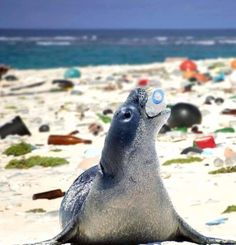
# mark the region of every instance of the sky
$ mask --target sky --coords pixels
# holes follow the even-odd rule
[[[142,29],[179,29],[210,28],[236,28],[236,0],[0,0],[0,28],[35,28],[58,29],[94,29],[98,28],[102,29],[106,28],[111,29],[129,28]]]

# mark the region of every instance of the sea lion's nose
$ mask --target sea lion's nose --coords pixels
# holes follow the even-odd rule
[[[147,101],[148,97],[148,96],[145,90],[141,88],[136,88],[138,89],[133,90],[130,94],[127,99],[127,102],[125,103],[129,103],[132,102],[138,104],[142,107],[144,107]]]
[[[138,88],[137,90],[139,101],[140,106],[143,107],[145,106],[148,99],[148,97],[147,93],[144,89]]]

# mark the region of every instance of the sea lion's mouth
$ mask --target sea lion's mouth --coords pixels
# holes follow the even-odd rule
[[[153,119],[159,117],[166,116],[164,117],[169,117],[171,112],[172,111],[168,108],[167,108],[163,110],[159,113],[153,116],[149,116],[146,111],[145,109],[145,113],[148,119]]]
[[[162,89],[158,88],[157,88],[150,93],[144,92],[146,96],[145,104],[143,107],[146,115],[148,119],[151,119],[159,117],[165,117],[165,118],[169,117],[170,113],[170,109],[166,108],[165,95],[164,91]]]

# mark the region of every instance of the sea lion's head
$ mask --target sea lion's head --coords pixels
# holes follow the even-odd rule
[[[122,165],[125,162],[129,161],[133,154],[137,153],[146,155],[155,153],[155,138],[157,133],[167,120],[170,114],[170,110],[165,108],[154,116],[150,117],[146,112],[146,104],[148,99],[148,95],[144,89],[138,88],[132,91],[131,91],[127,99],[118,109],[115,113],[109,130],[105,142],[100,163],[104,173],[113,174],[117,167]]]

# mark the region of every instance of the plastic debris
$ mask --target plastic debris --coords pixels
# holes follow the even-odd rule
[[[10,67],[3,64],[0,64],[0,80],[1,80],[3,75],[7,73],[10,68]]]
[[[81,73],[78,69],[74,68],[69,68],[71,69],[66,70],[64,74],[64,78],[66,79],[71,78],[79,78],[81,77]]]
[[[197,70],[197,66],[196,63],[191,60],[186,60],[182,62],[180,66],[180,70],[184,71],[188,71],[188,70],[192,71],[196,71]]]
[[[9,135],[21,135],[19,136],[29,135],[30,137],[31,133],[30,132],[22,120],[20,116],[16,116],[11,122],[5,124],[1,127],[0,128],[0,138],[4,139],[6,137]]]
[[[203,136],[205,137],[198,138],[194,140],[194,146],[196,146],[202,149],[207,148],[215,148],[216,146],[215,141],[213,136]]]
[[[60,79],[55,79],[57,80],[53,80],[52,83],[53,84],[57,84],[60,88],[65,90],[70,89],[72,89],[74,87],[74,83],[72,81]]]
[[[206,225],[211,226],[215,225],[219,225],[225,223],[226,220],[227,222],[228,218],[223,218],[225,217],[221,218],[220,218],[207,222]]]
[[[202,134],[203,132],[198,129],[200,128],[196,125],[194,125],[193,127],[192,125],[191,132],[197,134]]]
[[[213,161],[215,167],[222,167],[224,165],[224,161],[220,158],[218,158],[214,159],[214,163]]]
[[[39,132],[49,132],[50,130],[50,129],[49,125],[45,124],[41,125],[39,128]]]
[[[215,99],[215,103],[218,105],[220,105],[224,103],[224,99],[219,97]]]
[[[190,127],[196,124],[200,124],[202,120],[202,115],[199,109],[194,105],[187,103],[178,103],[171,107],[171,114],[169,119],[168,120],[168,124],[171,128],[178,127]]]
[[[229,108],[225,109],[222,111],[222,114],[227,115],[236,115],[236,109],[227,109]]]
[[[148,100],[145,107],[146,112],[149,117],[153,117],[159,114],[160,112],[166,108],[166,105],[164,91],[161,89],[154,89],[150,94],[148,97]]]
[[[41,82],[33,83],[28,85],[17,87],[11,89],[11,91],[17,91],[23,89],[32,88],[41,86],[46,83],[43,81]]]
[[[177,131],[184,132],[185,134],[188,130],[188,128],[186,127],[175,127],[174,130]]]
[[[7,81],[16,81],[19,79],[14,75],[6,75],[8,76],[4,76],[4,79]]]
[[[57,145],[70,145],[82,143],[85,144],[91,144],[92,142],[91,140],[83,139],[74,136],[72,135],[76,133],[79,131],[75,131],[67,135],[50,135],[48,138],[48,144]]]
[[[216,82],[221,82],[225,80],[225,74],[222,72],[218,73],[214,78],[213,76],[213,81]]]
[[[231,149],[232,148],[226,147],[224,151],[225,161],[225,165],[227,166],[231,166],[235,164],[236,162],[236,152]]]
[[[139,86],[143,87],[148,85],[149,84],[149,80],[147,79],[140,79],[138,82],[138,86]]]
[[[54,189],[56,190],[46,191],[48,192],[37,193],[32,196],[33,201],[34,200],[41,199],[46,199],[50,200],[55,199],[61,197],[63,197],[65,193],[66,192],[62,192],[61,189]]]
[[[203,150],[197,147],[189,147],[185,148],[184,150],[182,150],[181,154],[196,153],[200,154],[204,151]]]
[[[231,65],[230,63],[232,69],[236,69],[236,59],[235,59],[231,61]]]
[[[110,108],[103,110],[103,115],[113,114],[113,113],[112,109],[108,109]]]
[[[101,132],[103,131],[103,129],[102,125],[95,123],[91,123],[89,126],[89,130],[92,134],[96,136]]]
[[[218,133],[220,132],[223,133],[234,133],[235,132],[234,128],[230,127],[226,127],[224,128],[218,129],[214,132]]]
[[[99,113],[97,113],[97,116],[101,119],[103,123],[111,123],[112,120],[111,117],[104,115],[103,115]]]
[[[212,104],[212,103],[215,99],[215,97],[210,95],[211,96],[207,96],[204,103],[207,104]]]

